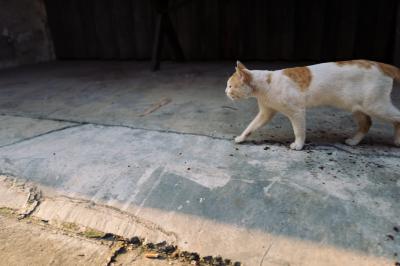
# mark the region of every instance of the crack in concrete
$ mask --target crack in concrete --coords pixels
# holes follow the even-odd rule
[[[208,134],[195,133],[181,132],[173,130],[163,129],[155,129],[140,127],[135,127],[126,125],[118,124],[110,124],[93,122],[83,121],[78,121],[65,119],[61,119],[41,116],[24,115],[16,114],[12,114],[0,113],[0,116],[9,116],[34,119],[40,120],[44,120],[58,122],[71,123],[78,124],[77,126],[89,125],[93,125],[107,127],[119,127],[126,128],[134,130],[141,130],[155,132],[164,133],[168,133],[182,135],[186,135],[206,137],[218,140],[228,140],[230,141],[234,139],[232,138],[221,137],[206,135]]]
[[[263,263],[265,258],[268,254],[273,244],[274,243],[271,243],[264,253],[264,254],[260,262],[259,266],[262,266]]]
[[[69,126],[54,130],[18,141],[17,142],[0,146],[0,148],[13,145],[25,141],[56,132],[71,128],[87,125],[91,125],[107,127],[119,127],[126,128],[134,130],[141,130],[153,132],[166,133],[173,134],[194,136],[205,137],[217,140],[233,141],[233,138],[221,137],[213,136],[205,134],[197,133],[181,132],[173,130],[163,129],[154,129],[142,127],[135,127],[126,125],[118,124],[113,124],[101,123],[85,121],[80,121],[65,119],[54,118],[42,116],[15,114],[0,113],[0,116],[9,116],[26,118],[51,121],[58,122],[71,123],[76,125]],[[317,147],[327,147],[353,155],[363,156],[368,158],[377,157],[382,157],[400,159],[400,155],[388,154],[375,154],[363,152],[354,152],[339,146],[338,144],[321,143],[323,144],[309,144],[305,146],[305,150],[309,150],[306,146],[317,148],[316,150],[323,150]],[[255,143],[258,145],[264,144],[269,146],[273,146],[282,147],[282,145],[286,145],[282,142],[273,142],[266,140],[268,141],[248,141],[248,143]],[[244,143],[240,145],[249,145]]]
[[[198,263],[203,259],[202,265],[214,265],[214,263],[206,263],[204,257],[202,259],[199,254],[195,252],[190,252],[180,249],[172,242],[163,241],[158,243],[148,242],[145,238],[133,237],[129,238],[111,233],[107,233],[103,231],[98,231],[99,235],[90,235],[85,233],[88,229],[97,230],[83,225],[84,230],[80,227],[76,227],[66,226],[65,223],[61,224],[52,222],[40,216],[31,215],[42,201],[43,205],[48,199],[62,198],[79,204],[84,203],[92,203],[91,208],[95,208],[95,205],[104,207],[127,215],[132,218],[132,214],[122,211],[115,207],[93,203],[92,201],[69,197],[62,195],[54,197],[44,197],[38,187],[25,182],[18,185],[28,189],[27,204],[28,205],[22,213],[16,210],[12,210],[11,214],[20,220],[24,218],[26,223],[39,225],[44,230],[54,232],[61,232],[65,235],[77,238],[96,242],[101,245],[108,245],[108,250],[105,265],[109,266],[113,265],[117,262],[120,255],[134,251],[138,251],[138,254],[133,253],[134,257],[133,260],[143,256],[143,251],[155,252],[159,255],[158,259],[166,261],[168,264],[172,261],[181,262],[183,266],[189,263],[193,264],[193,260],[191,256],[194,254],[198,257],[194,260]],[[14,182],[15,178],[6,179],[7,182]],[[234,264],[230,263],[226,265],[241,265],[239,261]],[[112,241],[111,244],[103,243],[106,241]]]
[[[95,206],[99,206],[119,213],[125,216],[129,219],[133,221],[135,223],[139,224],[152,231],[158,231],[163,234],[167,236],[171,236],[175,238],[175,241],[171,243],[177,243],[179,239],[178,235],[174,232],[166,230],[157,224],[150,221],[142,218],[129,212],[124,211],[116,207],[111,206],[103,204],[93,202],[93,201],[77,198],[73,198],[65,195],[61,195],[57,197],[60,198],[64,198],[75,203],[82,203],[89,204],[94,207]],[[48,197],[49,199],[52,197]]]
[[[27,141],[40,137],[51,134],[53,133],[62,131],[68,129],[76,127],[83,126],[80,124],[76,124],[74,125],[66,126],[64,127],[52,130],[36,135],[26,138],[10,143],[0,146],[0,149],[6,147],[11,146]]]

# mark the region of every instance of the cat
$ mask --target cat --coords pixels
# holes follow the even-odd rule
[[[290,145],[290,149],[299,150],[303,148],[306,136],[306,108],[320,106],[331,106],[350,111],[358,125],[358,129],[354,136],[347,139],[345,143],[352,146],[359,144],[367,133],[371,125],[371,117],[376,117],[393,123],[395,130],[394,144],[400,147],[400,112],[392,103],[390,97],[394,80],[400,81],[400,69],[392,65],[366,60],[354,60],[350,61],[331,62],[302,67],[288,68],[274,71],[252,70],[247,69],[241,62],[237,61],[236,72],[229,78],[225,92],[230,99],[237,100],[244,98],[255,97],[258,103],[259,111],[257,115],[240,136],[235,138],[236,143],[244,142],[253,132],[271,120],[278,111],[288,117],[292,125],[295,137],[295,141]]]

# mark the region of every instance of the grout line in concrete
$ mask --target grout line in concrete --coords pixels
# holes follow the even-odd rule
[[[232,138],[212,136],[206,134],[196,133],[181,132],[173,130],[158,129],[154,129],[141,127],[135,127],[126,125],[118,124],[110,124],[93,122],[85,121],[80,121],[65,119],[54,118],[42,116],[15,114],[0,113],[0,116],[9,116],[42,120],[58,122],[71,123],[75,124],[75,125],[62,128],[51,131],[18,141],[14,143],[4,145],[0,147],[1,148],[19,143],[20,142],[28,140],[48,134],[49,134],[66,129],[86,125],[91,125],[107,127],[119,127],[126,128],[134,130],[141,130],[153,132],[166,133],[182,135],[197,136],[210,138],[215,140],[219,140],[232,141]],[[333,142],[332,144],[319,144],[316,146],[328,147],[334,150],[341,151],[348,154],[362,156],[370,158],[373,157],[400,158],[400,156],[391,154],[377,154],[367,153],[356,151],[354,152],[348,149],[343,148]],[[273,143],[269,141],[264,143],[262,142],[260,143],[270,146],[282,146],[282,142]],[[315,150],[323,150],[318,148]],[[247,145],[245,143],[240,145]]]
[[[51,134],[57,132],[72,128],[82,126],[81,124],[77,124],[73,125],[67,126],[64,127],[52,130],[36,135],[26,138],[10,143],[0,146],[0,149],[6,147],[14,145],[27,141],[43,136]]]
[[[93,125],[107,127],[121,127],[136,130],[141,130],[157,132],[164,133],[169,133],[183,135],[201,136],[219,140],[233,140],[230,138],[228,138],[212,136],[206,134],[194,133],[181,132],[172,130],[154,129],[152,129],[141,127],[135,127],[126,125],[116,124],[109,124],[93,122],[82,121],[78,121],[65,119],[61,119],[48,117],[29,115],[12,114],[0,113],[0,116],[10,116],[17,117],[34,119],[51,121],[58,122],[71,123],[78,124],[78,126],[85,125]]]

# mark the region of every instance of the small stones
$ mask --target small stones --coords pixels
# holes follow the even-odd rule
[[[116,241],[119,237],[117,235],[110,233],[106,233],[100,238],[103,240],[112,241]]]
[[[160,254],[156,252],[148,252],[143,255],[147,258],[152,259],[158,259],[160,256]]]
[[[386,239],[394,241],[394,236],[390,234],[389,234],[385,236],[388,238]]]
[[[180,258],[179,257],[179,250],[176,250],[171,254],[171,258],[176,259]]]
[[[135,236],[131,238],[128,240],[128,243],[133,245],[138,246],[142,245],[142,241],[139,237]]]
[[[200,256],[196,253],[192,253],[191,252],[190,257],[189,259],[193,261],[194,260],[195,261],[199,261],[200,260]]]
[[[169,245],[168,245],[164,247],[159,250],[169,255],[170,254],[174,253],[177,249],[177,246]]]
[[[217,258],[216,256],[214,260],[218,262],[222,262],[222,257],[221,256],[217,256]]]
[[[155,249],[155,245],[154,244],[150,242],[150,243],[145,244],[145,248],[150,250]]]
[[[263,150],[267,150],[271,149],[267,146],[263,148],[265,149]]]
[[[103,233],[101,237],[96,237],[102,241],[112,241],[115,243],[119,243],[113,255],[110,259],[111,263],[115,261],[115,257],[122,253],[137,249],[141,249],[144,258],[155,260],[167,260],[171,264],[175,260],[192,265],[211,266],[241,266],[240,262],[231,263],[233,262],[228,259],[224,259],[220,256],[215,257],[211,256],[200,257],[199,253],[179,250],[177,246],[164,241],[156,243],[148,242],[144,239],[137,236],[134,236],[128,239],[122,237],[111,233]]]
[[[213,257],[211,256],[206,256],[202,258],[202,260],[203,262],[211,264],[213,260]]]
[[[232,264],[232,261],[229,259],[224,259],[220,256],[212,257],[214,256],[205,256],[200,259],[200,265],[204,265],[221,266],[232,266],[230,265],[240,266],[241,264],[240,262],[236,262]]]
[[[156,244],[155,245],[156,248],[158,249],[163,247],[168,243],[165,241],[161,241],[163,242],[160,242]]]
[[[231,260],[229,259],[225,259],[224,262],[226,265],[230,265],[231,264]]]
[[[398,233],[400,232],[400,231],[399,227],[395,226],[394,225],[393,230]]]

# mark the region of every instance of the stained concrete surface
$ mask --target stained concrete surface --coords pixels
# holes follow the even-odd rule
[[[400,236],[392,229],[400,224],[400,151],[391,145],[393,128],[389,125],[377,122],[361,146],[353,148],[343,145],[343,141],[356,128],[349,114],[335,109],[321,108],[308,111],[308,143],[304,151],[291,151],[286,147],[293,137],[289,121],[280,115],[243,145],[235,145],[231,139],[242,131],[256,113],[255,100],[233,103],[225,98],[224,92],[226,79],[232,71],[232,63],[166,64],[162,72],[148,72],[146,63],[86,62],[63,62],[0,71],[0,143],[0,172],[24,180],[33,182],[67,196],[82,198],[121,209],[173,233],[179,246],[206,254],[221,255],[252,265],[357,265],[393,265],[400,248]],[[166,97],[172,101],[149,114],[143,115]],[[273,69],[284,65],[257,63],[248,66]],[[399,94],[396,88],[394,96],[395,103],[399,103]],[[133,233],[127,228],[119,233],[128,235]],[[98,221],[99,227],[106,227],[106,221]],[[135,233],[149,234],[138,227]],[[39,212],[46,213],[45,204]]]

